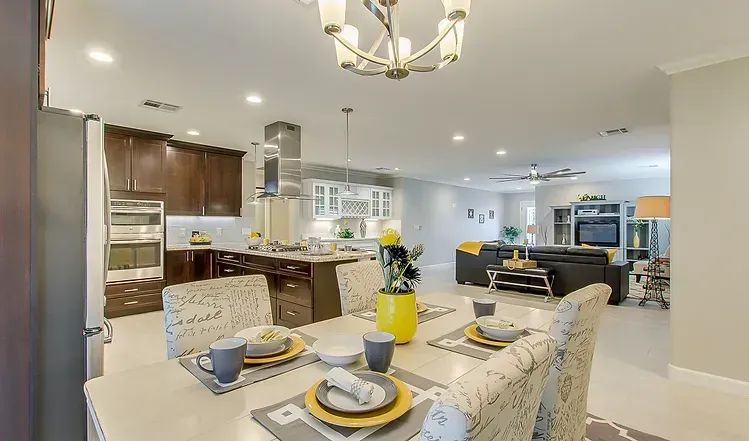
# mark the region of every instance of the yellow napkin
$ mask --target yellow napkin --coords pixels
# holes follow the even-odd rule
[[[468,242],[464,242],[457,247],[457,250],[472,254],[478,256],[482,247],[486,244],[490,244],[497,245],[497,243],[487,243],[471,241],[466,241]]]

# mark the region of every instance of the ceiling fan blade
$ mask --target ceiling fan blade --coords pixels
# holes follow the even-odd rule
[[[561,169],[554,171],[545,173],[541,173],[545,176],[547,176],[554,175],[560,173],[571,171],[571,169],[569,168],[563,168],[565,169]]]
[[[520,181],[525,179],[525,177],[502,177],[500,178],[490,178],[488,179],[494,180],[498,182],[505,182]]]
[[[587,173],[583,171],[584,172],[575,172],[558,174],[550,176],[546,175],[544,176],[550,178],[570,177],[576,176],[579,175]]]
[[[511,174],[500,173],[500,175],[507,177],[518,177],[523,178],[527,177],[527,175]]]

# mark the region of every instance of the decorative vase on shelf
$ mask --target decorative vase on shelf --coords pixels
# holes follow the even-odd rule
[[[362,219],[360,223],[360,232],[361,238],[365,238],[367,233],[367,227],[366,223],[364,219]]]
[[[378,294],[376,318],[376,327],[378,331],[388,332],[396,336],[396,344],[402,344],[407,343],[415,336],[418,321],[415,292],[396,294],[386,293],[380,290]]]
[[[563,233],[561,243],[562,245],[566,245],[567,243],[567,237],[566,233]]]
[[[640,241],[639,232],[635,231],[635,233],[633,239],[633,247],[636,248],[640,248]]]

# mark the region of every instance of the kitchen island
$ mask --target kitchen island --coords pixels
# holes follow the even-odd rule
[[[341,316],[340,300],[335,267],[340,264],[375,258],[375,252],[347,252],[341,251],[326,255],[311,255],[303,251],[274,252],[251,250],[244,243],[230,243],[228,244],[194,245],[167,245],[166,272],[166,284],[170,285],[204,279],[258,274],[266,276],[270,293],[274,323],[293,328]]]

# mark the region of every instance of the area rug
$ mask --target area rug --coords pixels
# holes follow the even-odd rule
[[[629,286],[629,291],[628,298],[640,300],[644,297],[644,285],[645,277],[641,277],[641,281],[638,283],[634,275],[630,275]],[[670,284],[668,280],[664,280],[664,297],[666,300],[670,300]]]
[[[587,433],[585,440],[588,441],[669,441],[663,438],[645,433],[639,431],[605,419],[589,414],[586,422],[588,426]]]

